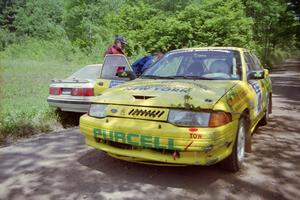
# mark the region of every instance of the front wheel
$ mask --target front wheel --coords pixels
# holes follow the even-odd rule
[[[247,123],[245,119],[241,118],[239,124],[238,131],[236,137],[236,138],[233,149],[231,154],[220,163],[221,167],[227,170],[232,172],[236,172],[240,170],[243,161],[245,156],[246,134],[247,134]]]

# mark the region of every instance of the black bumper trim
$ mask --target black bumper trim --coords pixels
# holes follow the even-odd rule
[[[59,103],[72,104],[83,104],[87,105],[91,104],[91,102],[87,102],[73,101],[58,100],[51,99],[47,99],[47,102]]]

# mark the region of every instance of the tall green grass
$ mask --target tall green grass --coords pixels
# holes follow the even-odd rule
[[[20,137],[33,134],[39,132],[51,131],[57,122],[57,117],[54,108],[49,107],[46,100],[48,95],[48,88],[52,78],[65,78],[86,64],[97,63],[102,63],[102,56],[95,50],[95,54],[87,55],[78,49],[74,49],[70,43],[63,41],[55,41],[49,42],[34,40],[30,40],[19,44],[15,44],[7,48],[4,52],[0,52],[0,82],[1,86],[0,93],[0,142],[4,140],[8,137]]]

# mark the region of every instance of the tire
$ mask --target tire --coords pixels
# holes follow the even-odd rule
[[[241,118],[239,122],[239,124],[238,131],[236,135],[236,139],[233,147],[232,152],[229,156],[222,161],[220,163],[221,168],[231,172],[236,172],[240,170],[242,166],[242,163],[244,159],[245,153],[246,144],[247,130],[247,121],[243,118]]]
[[[270,113],[271,109],[271,106],[270,97],[267,102],[267,106],[266,106],[267,108],[265,112],[265,114],[261,120],[260,120],[259,124],[260,126],[264,126],[268,124],[269,120],[269,116],[271,112]]]

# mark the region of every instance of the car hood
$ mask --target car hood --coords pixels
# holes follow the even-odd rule
[[[221,97],[237,83],[237,81],[231,80],[160,80],[138,79],[106,91],[100,96],[94,98],[94,102],[98,103],[139,106],[184,108],[189,109],[212,109]]]

